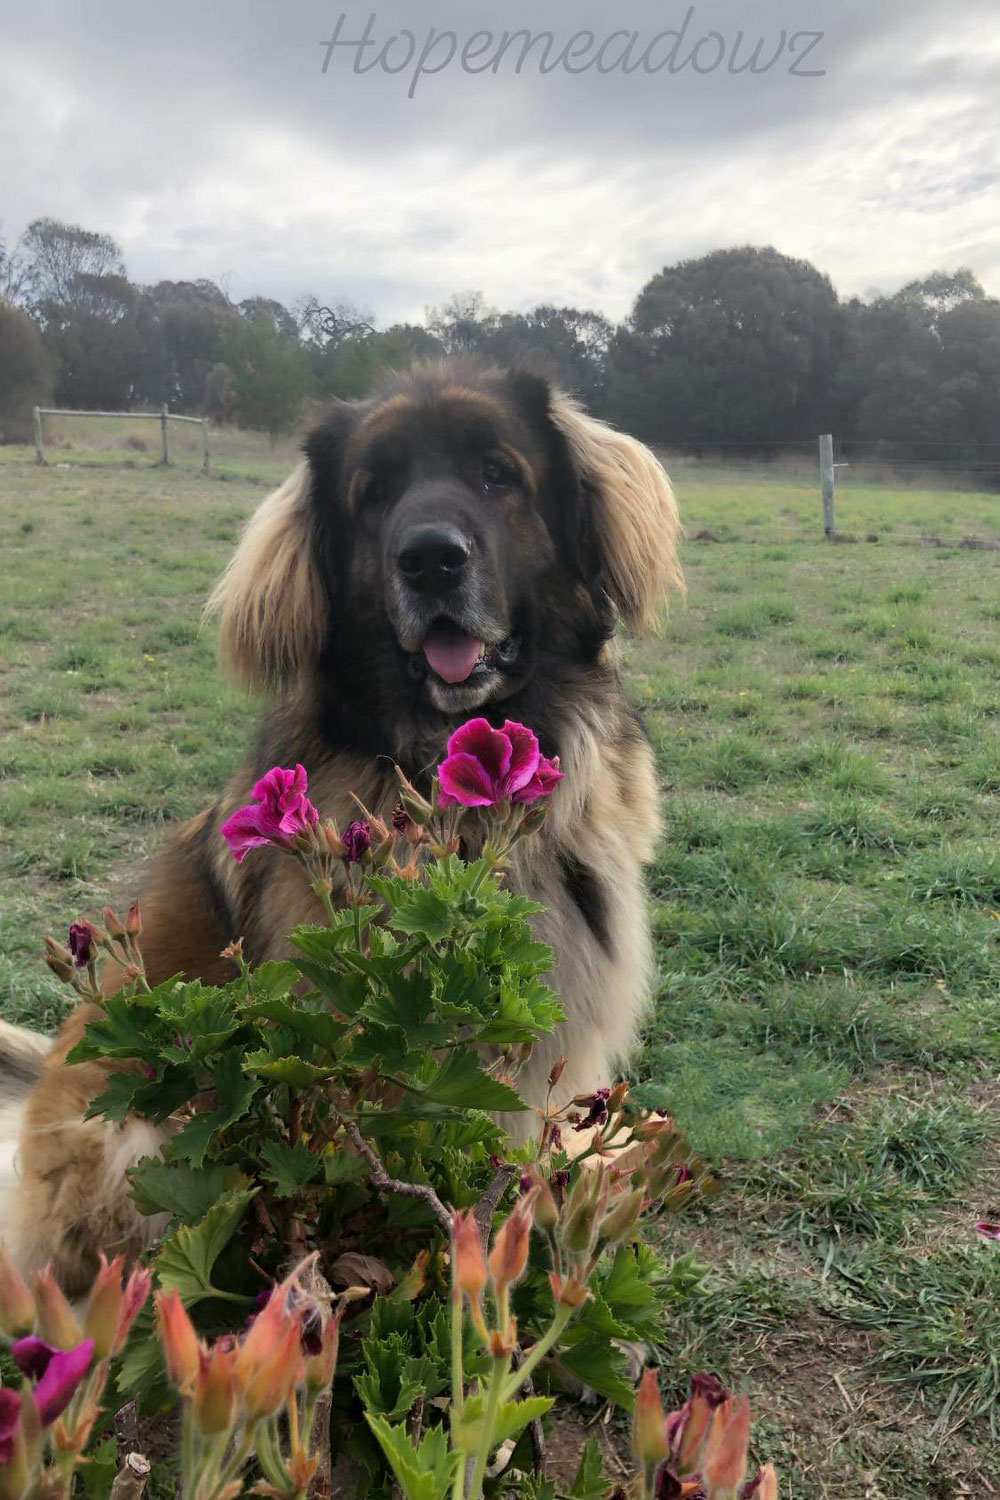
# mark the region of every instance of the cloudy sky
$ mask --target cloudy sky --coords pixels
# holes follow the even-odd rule
[[[617,0],[613,6],[567,0],[331,0],[91,0],[0,0],[0,224],[10,240],[35,216],[50,215],[114,234],[134,279],[223,277],[237,299],[256,291],[290,302],[305,293],[368,305],[382,322],[415,317],[459,289],[479,288],[494,306],[525,308],[545,299],[624,316],[643,281],[664,264],[722,246],[755,241],[811,259],[847,294],[889,290],[933,268],[967,265],[1000,296],[1000,28],[993,0]]]

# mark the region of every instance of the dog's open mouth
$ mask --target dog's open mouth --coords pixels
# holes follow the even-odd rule
[[[411,673],[420,678],[429,670],[445,683],[452,685],[468,682],[489,671],[509,667],[517,657],[519,646],[516,636],[509,636],[490,646],[447,619],[442,619],[434,622],[421,643],[421,650],[410,657]]]

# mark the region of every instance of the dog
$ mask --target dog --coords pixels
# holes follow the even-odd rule
[[[237,866],[218,831],[268,766],[300,762],[308,769],[310,798],[341,825],[356,814],[351,794],[387,818],[398,794],[395,764],[424,789],[454,726],[475,715],[522,721],[537,733],[543,753],[560,756],[564,776],[551,798],[544,835],[516,844],[508,875],[511,886],[543,905],[536,932],[554,951],[553,985],[567,1014],[564,1023],[537,1044],[518,1081],[528,1103],[542,1104],[554,1060],[567,1056],[555,1101],[611,1083],[632,1048],[650,1000],[652,967],[642,874],[658,834],[658,802],[651,748],[623,693],[618,627],[642,628],[653,620],[667,591],[684,587],[678,557],[679,516],[669,481],[657,458],[640,442],[591,417],[540,374],[440,361],[391,378],[371,399],[336,403],[307,439],[302,463],[253,515],[207,607],[218,619],[222,659],[249,688],[270,698],[253,753],[214,806],[195,818],[152,860],[142,893],[144,956],[152,983],[177,972],[218,983],[235,973],[222,949],[238,936],[251,962],[284,955],[293,925],[322,918],[301,866],[264,848]],[[50,1260],[68,1292],[86,1287],[100,1250],[139,1252],[158,1228],[133,1212],[124,1180],[127,1167],[163,1143],[142,1120],[115,1127],[82,1115],[104,1082],[101,1064],[64,1065],[93,1008],[79,1007],[63,1026],[24,1107],[18,1181],[3,1230],[22,1267]]]

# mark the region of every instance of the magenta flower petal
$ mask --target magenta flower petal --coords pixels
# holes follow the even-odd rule
[[[991,1241],[1000,1242],[1000,1223],[988,1221],[980,1221],[975,1224],[975,1231],[983,1238]]]
[[[13,1359],[22,1373],[33,1379],[38,1379],[43,1376],[51,1360],[58,1351],[56,1347],[36,1336],[32,1335],[17,1340],[12,1344],[10,1352]]]
[[[34,1388],[33,1394],[42,1425],[49,1425],[63,1412],[89,1369],[94,1351],[94,1340],[89,1338],[69,1350],[56,1352],[49,1362],[44,1374]]]
[[[438,768],[439,792],[439,801],[442,806],[449,807],[458,804],[469,806],[491,806],[498,798],[498,788],[490,775],[478,758],[469,753],[459,752],[448,756]]]
[[[368,821],[355,820],[347,825],[341,837],[344,848],[344,861],[349,864],[360,861],[371,846],[371,830]]]
[[[447,744],[447,753],[449,758],[459,753],[466,753],[478,760],[497,790],[510,767],[512,754],[511,742],[506,734],[493,728],[485,718],[480,717],[468,721],[452,733]]]
[[[539,756],[537,769],[530,779],[521,787],[513,792],[512,799],[517,802],[532,802],[542,797],[550,795],[556,785],[564,776],[559,764],[559,757],[550,758]]]
[[[256,801],[236,811],[222,826],[221,833],[228,841],[235,860],[241,863],[249,849],[267,844],[287,849],[295,837],[313,827],[318,821],[318,811],[306,796],[308,778],[304,767],[298,763],[294,769],[273,767],[254,785],[252,794]]]
[[[507,720],[502,727],[502,732],[509,740],[511,747],[511,757],[508,770],[504,779],[508,794],[513,795],[529,783],[538,769],[540,760],[538,740],[534,733],[527,727],[514,721]]]
[[[13,1450],[13,1442],[19,1419],[21,1407],[21,1397],[10,1388],[0,1388],[0,1463],[10,1462]]]
[[[267,845],[271,840],[266,833],[261,832],[260,821],[261,808],[257,805],[252,804],[238,810],[221,826],[220,831],[229,844],[233,856],[237,863],[241,863],[250,849]]]

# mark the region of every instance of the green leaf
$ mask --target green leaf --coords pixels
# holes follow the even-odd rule
[[[405,1416],[426,1387],[426,1377],[431,1368],[426,1360],[412,1357],[409,1352],[411,1345],[401,1334],[393,1333],[385,1337],[367,1337],[362,1344],[366,1370],[355,1378],[355,1386],[366,1410],[391,1420]]]
[[[196,1080],[185,1070],[167,1068],[161,1077],[150,1079],[140,1072],[117,1072],[109,1075],[106,1089],[91,1102],[86,1113],[87,1119],[100,1115],[121,1124],[131,1112],[158,1122],[164,1121],[179,1107],[189,1101],[197,1087]]]
[[[300,1058],[290,1056],[274,1058],[264,1049],[246,1054],[243,1064],[259,1076],[285,1085],[294,1090],[305,1089],[330,1075],[331,1067],[318,1067]]]
[[[491,1440],[491,1452],[509,1438],[516,1438],[531,1422],[544,1416],[554,1406],[554,1398],[535,1396],[520,1400],[505,1402],[497,1409]],[[480,1446],[484,1433],[486,1398],[481,1392],[468,1396],[464,1404],[461,1416],[453,1412],[452,1422],[455,1443],[466,1454],[475,1453]]]
[[[223,1055],[216,1066],[213,1079],[219,1106],[213,1110],[196,1113],[186,1123],[180,1132],[169,1141],[167,1153],[171,1160],[187,1159],[196,1167],[202,1166],[210,1146],[220,1134],[244,1116],[260,1087],[259,1082],[244,1072],[244,1059],[240,1051],[234,1049]]]
[[[583,1450],[577,1472],[570,1488],[569,1495],[574,1500],[603,1500],[610,1486],[610,1482],[604,1471],[603,1460],[600,1445],[595,1435],[591,1434],[588,1438]]]
[[[407,1500],[442,1500],[448,1493],[459,1458],[457,1453],[449,1451],[447,1437],[442,1427],[432,1427],[425,1432],[419,1444],[414,1445],[404,1424],[394,1424],[366,1410],[366,1419],[382,1450],[396,1480]]]
[[[391,908],[390,925],[393,930],[426,938],[430,943],[439,942],[451,934],[457,914],[447,900],[428,887],[413,881],[396,880],[390,877],[370,878],[370,885],[386,899]]]
[[[163,1244],[155,1260],[157,1275],[162,1288],[177,1290],[186,1306],[212,1296],[243,1302],[250,1300],[218,1289],[211,1282],[212,1271],[220,1253],[235,1233],[257,1188],[248,1188],[229,1193],[215,1204],[197,1225],[179,1227]]]
[[[149,1029],[150,1014],[156,1011],[155,995],[132,996],[120,992],[106,998],[100,1015],[87,1023],[82,1040],[70,1051],[66,1060],[71,1063],[98,1058],[143,1058],[150,1046]]]
[[[157,1157],[145,1157],[129,1174],[133,1200],[139,1212],[145,1215],[165,1212],[187,1224],[197,1223],[221,1197],[229,1193],[250,1187],[250,1180],[234,1166],[211,1165],[196,1169],[184,1162],[167,1162]]]
[[[486,1111],[519,1111],[528,1108],[514,1088],[486,1074],[475,1055],[470,1049],[463,1048],[452,1051],[441,1064],[423,1091],[426,1097],[440,1104],[480,1109]]]
[[[583,1383],[608,1399],[630,1411],[632,1407],[634,1395],[632,1387],[625,1378],[625,1361],[610,1342],[601,1336],[587,1334],[569,1347],[560,1351],[560,1362]]]
[[[281,1197],[292,1197],[321,1173],[323,1166],[322,1158],[312,1154],[301,1140],[293,1144],[278,1140],[263,1143],[261,1154],[271,1170],[263,1174],[276,1185],[276,1196]]]
[[[279,998],[273,998],[249,1005],[246,1013],[255,1019],[266,1019],[286,1027],[298,1038],[326,1052],[331,1052],[349,1029],[348,1023],[340,1022],[326,1010],[310,1010]]]

